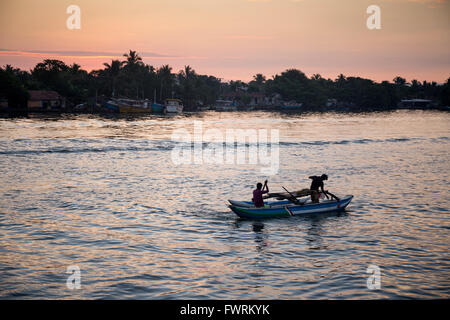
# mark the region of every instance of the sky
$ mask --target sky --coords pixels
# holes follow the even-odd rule
[[[208,74],[227,80],[251,80],[255,74],[262,73],[268,78],[289,68],[298,68],[308,75],[319,74],[326,78],[335,78],[341,73],[347,76],[360,76],[378,81],[391,80],[398,75],[410,80],[443,82],[450,77],[450,0],[198,0],[130,0],[126,1],[108,0],[0,0],[0,66],[8,64],[28,70],[44,59],[60,59],[68,64],[77,63],[88,71],[101,68],[112,59],[123,59],[122,55],[130,50],[136,50],[147,64],[157,67],[168,63],[176,72],[189,64],[198,74]],[[369,30],[365,24],[370,15],[366,11],[370,5],[379,5],[381,14],[381,29]],[[66,23],[70,15],[66,11],[70,5],[78,5],[81,11],[81,29],[68,29]]]

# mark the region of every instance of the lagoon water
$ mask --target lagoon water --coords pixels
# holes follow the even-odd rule
[[[58,118],[44,117],[0,121],[0,298],[9,299],[311,299],[450,298],[450,196],[449,191],[450,153],[450,114],[443,111],[403,111],[361,114],[312,113],[304,114],[286,114],[263,112],[219,113],[211,111],[170,117],[160,116],[120,118],[85,115]],[[215,128],[224,133],[228,129],[279,129],[279,169],[276,175],[261,174],[261,164],[187,164],[176,166],[171,157],[175,142],[170,138],[175,129],[193,130],[195,120],[201,121],[204,129]],[[271,191],[281,190],[281,185],[293,190],[309,186],[308,176],[323,173],[330,175],[325,187],[337,195],[354,194],[354,199],[346,212],[259,221],[241,220],[226,207],[227,199],[249,200],[255,183],[268,178]],[[68,266],[79,266],[81,275],[81,289],[70,290],[66,285]],[[381,288],[373,291],[367,287],[369,265],[379,266],[381,274]]]

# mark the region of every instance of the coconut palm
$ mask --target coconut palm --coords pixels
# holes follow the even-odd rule
[[[253,81],[255,81],[258,86],[262,86],[266,80],[266,77],[262,74],[259,73],[255,75],[254,74]]]
[[[124,62],[117,60],[112,60],[111,63],[112,64],[104,63],[105,68],[104,71],[106,75],[107,81],[111,83],[112,92],[112,96],[114,97],[116,92],[116,85],[117,79],[120,73],[122,66]]]
[[[134,51],[130,50],[129,53],[124,54],[123,56],[126,57],[126,61],[124,62],[125,64],[128,68],[133,69],[137,66],[142,66],[143,64],[142,58],[138,55],[136,51]]]
[[[406,83],[406,79],[403,78],[399,76],[398,76],[394,78],[393,81],[396,85],[400,86],[404,86]]]
[[[167,98],[171,95],[173,84],[174,77],[172,73],[172,68],[168,65],[162,65],[158,70],[157,74],[159,79],[160,85],[160,100]]]
[[[195,104],[195,92],[197,81],[197,76],[194,70],[188,65],[178,73],[178,83],[179,87],[182,98],[185,105],[191,106]]]

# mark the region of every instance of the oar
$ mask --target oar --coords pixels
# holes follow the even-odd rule
[[[337,201],[341,201],[340,200],[338,197],[331,193],[327,191],[325,191],[325,193],[336,199]]]
[[[291,195],[292,199],[288,198],[286,198],[295,204],[300,205],[301,205],[301,204],[292,193],[287,190],[283,185],[282,187],[285,191]]]

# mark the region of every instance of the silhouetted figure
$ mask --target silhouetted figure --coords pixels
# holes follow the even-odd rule
[[[325,195],[329,200],[329,197],[324,189],[324,185],[323,181],[328,180],[328,176],[325,174],[320,175],[322,176],[311,176],[308,178],[313,180],[312,181],[310,188],[311,194],[311,199],[313,203],[318,203],[319,201],[319,188],[321,188],[321,190]]]
[[[267,184],[267,179],[264,184],[264,188],[263,185],[261,183],[257,183],[257,187],[256,188],[253,192],[253,198],[252,200],[256,208],[257,207],[264,207],[263,194],[270,192]]]

